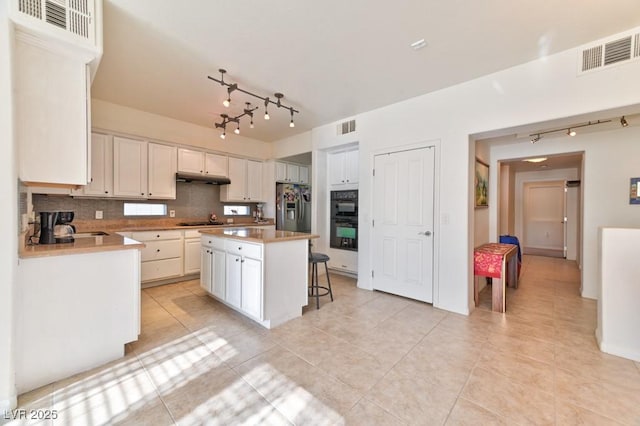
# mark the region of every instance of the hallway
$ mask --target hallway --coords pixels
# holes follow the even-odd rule
[[[482,292],[483,302],[469,317],[441,311],[429,305],[390,295],[356,288],[353,279],[332,275],[335,302],[325,297],[319,310],[307,308],[302,317],[267,331],[205,295],[195,280],[143,290],[143,319],[141,340],[127,346],[127,356],[110,364],[20,396],[20,408],[56,410],[58,420],[35,422],[31,424],[276,424],[344,424],[365,425],[388,424],[558,424],[640,424],[640,364],[599,352],[595,343],[596,301],[579,298],[579,273],[574,262],[552,258],[525,256],[519,289],[508,291],[507,314],[492,313],[486,303],[488,291]]]

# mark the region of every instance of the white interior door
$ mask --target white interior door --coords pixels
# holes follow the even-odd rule
[[[389,153],[375,156],[373,244],[373,288],[379,290],[431,303],[433,298],[433,223],[434,175],[434,147],[428,147],[419,149]]]
[[[542,250],[540,254],[564,256],[565,244],[565,181],[549,181],[547,182],[529,182],[524,185],[524,244],[525,249]]]

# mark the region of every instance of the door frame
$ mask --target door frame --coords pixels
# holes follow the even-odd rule
[[[434,150],[434,178],[433,182],[434,186],[433,198],[433,239],[432,302],[432,307],[439,307],[439,285],[440,281],[439,262],[441,222],[440,219],[440,163],[441,139],[433,139],[431,140],[424,140],[419,142],[388,147],[369,151],[368,164],[369,162],[369,188],[374,188],[374,179],[373,172],[375,164],[375,156],[380,155],[432,147]],[[374,245],[372,215],[370,215],[367,225],[368,229],[369,241],[368,247],[369,255],[368,263],[371,268],[374,263]],[[370,213],[374,211],[375,194],[372,189],[368,208]],[[373,289],[372,281],[369,289]],[[360,222],[359,227],[365,226]],[[372,268],[368,272],[370,277]]]

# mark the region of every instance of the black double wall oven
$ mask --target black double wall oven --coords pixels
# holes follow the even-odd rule
[[[345,250],[357,251],[358,243],[358,190],[341,190],[339,191],[331,191],[330,197],[331,199],[331,228],[330,247]]]

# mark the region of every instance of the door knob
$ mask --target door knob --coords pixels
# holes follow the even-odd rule
[[[432,236],[430,235],[432,235],[431,231],[426,231],[424,232],[419,232],[418,235]]]

